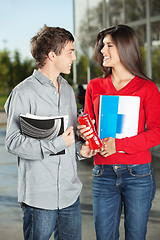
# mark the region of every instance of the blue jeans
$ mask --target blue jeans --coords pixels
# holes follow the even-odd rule
[[[65,240],[81,240],[81,219],[80,202],[78,197],[78,200],[72,205],[63,209],[53,210],[48,210],[36,208],[27,205],[23,205],[22,208],[24,212],[23,223],[24,240],[49,240],[53,232],[55,232],[55,239],[58,240],[62,239]]]
[[[149,216],[149,214],[156,189],[155,182],[153,176],[151,164],[133,165],[96,165],[93,170],[93,184],[92,188],[93,200],[93,208],[95,228],[96,232],[97,240],[115,240],[119,239],[119,229],[120,219],[122,211],[122,205],[124,205],[124,218],[125,236],[125,240],[145,240],[147,229],[147,223]]]

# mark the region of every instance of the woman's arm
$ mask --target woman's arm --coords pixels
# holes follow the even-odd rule
[[[135,136],[127,138],[128,137],[121,139],[116,139],[115,141],[116,147],[116,151],[123,151],[126,153],[131,154],[135,154],[139,152],[148,150],[153,147],[160,144],[160,94],[158,89],[155,84],[150,87],[152,87],[152,91],[148,91],[146,94],[147,96],[145,100],[144,101],[144,106],[146,121],[146,131],[142,132]]]

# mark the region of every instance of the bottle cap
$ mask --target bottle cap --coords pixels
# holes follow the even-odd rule
[[[83,115],[84,113],[84,112],[83,108],[82,108],[78,110],[78,115]]]

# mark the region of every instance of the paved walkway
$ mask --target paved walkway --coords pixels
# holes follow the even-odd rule
[[[2,126],[6,125],[6,119],[7,121],[6,116],[5,112],[0,112],[0,126]]]

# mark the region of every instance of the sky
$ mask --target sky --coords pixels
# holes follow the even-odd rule
[[[11,51],[11,53],[17,50],[20,52],[22,59],[27,58],[31,58],[30,47],[30,40],[43,26],[45,24],[49,26],[62,27],[68,30],[73,34],[73,0],[0,0],[0,51],[5,48]]]

